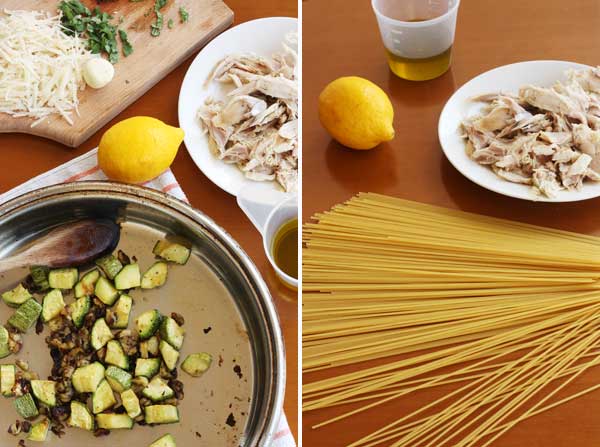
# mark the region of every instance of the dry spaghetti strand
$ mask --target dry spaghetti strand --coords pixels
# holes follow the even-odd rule
[[[320,422],[317,427],[362,414],[384,404],[428,388],[451,384],[459,386],[452,392],[349,444],[353,447],[393,446],[398,447],[487,446],[521,421],[596,389],[597,385],[556,401],[555,395],[600,361],[600,238],[456,211],[370,193],[360,195],[319,215],[304,228],[303,275],[303,410],[310,411],[345,405],[336,417]],[[310,372],[329,370],[328,378],[313,379]],[[351,372],[337,373],[336,367],[353,365]]]

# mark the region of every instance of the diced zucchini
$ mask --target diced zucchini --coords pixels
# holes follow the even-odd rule
[[[65,307],[65,303],[60,289],[55,289],[51,291],[44,297],[42,305],[42,320],[47,322],[57,317],[62,311]]]
[[[72,320],[74,324],[77,328],[81,328],[84,323],[85,317],[89,311],[91,306],[92,300],[90,296],[84,296],[79,298],[74,302],[69,305]]]
[[[133,419],[137,417],[141,414],[141,410],[139,400],[135,393],[132,389],[128,389],[121,393],[121,398],[123,406],[129,416]]]
[[[109,340],[113,340],[114,336],[111,331],[106,322],[103,318],[95,321],[91,333],[91,344],[94,349],[98,350],[105,346]]]
[[[75,286],[75,297],[79,298],[85,296],[91,296],[95,291],[95,285],[101,275],[98,269],[93,269],[85,274],[81,279]]]
[[[112,388],[106,380],[102,380],[93,394],[92,399],[92,410],[94,414],[98,414],[111,407],[115,405],[117,401],[116,400]]]
[[[162,320],[162,317],[159,311],[155,309],[144,312],[135,320],[136,329],[138,333],[140,338],[143,340],[147,339],[154,335],[159,328]]]
[[[150,289],[158,287],[164,285],[167,279],[168,269],[167,263],[160,261],[153,264],[144,274],[141,281],[141,287],[144,289]]]
[[[96,414],[96,420],[97,426],[100,428],[112,430],[113,429],[131,429],[133,426],[133,419],[126,414],[105,413],[103,414]]]
[[[149,338],[146,342],[147,342],[147,349],[149,354],[153,356],[158,356],[159,354],[159,342],[158,337],[154,336]]]
[[[106,369],[105,374],[106,379],[113,390],[120,393],[130,388],[132,383],[132,375],[128,372],[122,369],[115,366],[110,366]]]
[[[116,275],[120,272],[123,266],[119,260],[115,256],[111,255],[108,255],[96,260],[96,264],[101,268],[109,279],[114,279]]]
[[[111,311],[114,313],[115,317],[114,323],[112,325],[113,328],[123,329],[127,327],[129,323],[129,319],[132,306],[133,302],[131,297],[127,295],[122,294],[119,298]]]
[[[30,274],[35,287],[36,291],[40,292],[44,292],[50,289],[48,278],[49,271],[50,269],[44,266],[31,266],[30,269]]]
[[[30,298],[32,298],[32,296],[26,288],[21,284],[13,289],[2,294],[2,298],[6,304],[12,307],[18,307]]]
[[[71,413],[67,423],[69,426],[76,427],[91,431],[94,429],[94,420],[88,409],[86,405],[78,401],[74,400],[70,404],[71,409]]]
[[[149,424],[166,424],[179,422],[179,416],[178,407],[171,405],[154,405],[150,406],[145,406],[145,422]]]
[[[90,393],[95,391],[100,383],[104,378],[105,369],[103,365],[97,361],[92,364],[80,367],[76,369],[72,376],[72,384],[76,391],[80,393]]]
[[[179,356],[179,352],[164,340],[161,340],[159,347],[160,352],[165,364],[169,370],[175,369]]]
[[[41,402],[48,406],[52,407],[56,405],[56,384],[54,381],[46,380],[31,380],[31,388],[34,396]]]
[[[31,427],[31,430],[27,438],[28,440],[38,442],[42,442],[46,441],[47,433],[48,435],[49,425],[50,425],[48,419],[43,419],[42,421],[38,422]]]
[[[139,266],[136,262],[125,266],[114,279],[116,289],[121,290],[126,290],[135,288],[140,286],[141,282],[141,276]]]
[[[65,290],[72,289],[78,281],[79,275],[77,268],[63,268],[61,269],[55,269],[50,271],[48,275],[48,281],[51,289],[61,289]]]
[[[30,393],[28,393],[15,399],[14,404],[16,410],[18,414],[22,417],[26,419],[37,417],[39,413],[36,405],[33,398]]]
[[[158,241],[153,249],[153,253],[163,259],[168,261],[177,263],[182,265],[187,263],[191,253],[191,250],[183,245],[165,240],[161,241]]]
[[[8,365],[0,365],[0,391],[2,395],[6,397],[10,397],[14,395],[13,388],[16,382],[16,369],[14,364],[10,364]]]
[[[194,377],[199,377],[207,371],[211,365],[212,361],[212,356],[207,353],[204,352],[188,355],[182,364],[181,367],[185,372]]]
[[[8,323],[16,329],[22,332],[26,332],[29,328],[35,324],[41,313],[42,307],[34,298],[30,298],[21,305],[9,319]]]
[[[169,387],[168,383],[157,374],[142,391],[142,394],[146,397],[150,399],[154,402],[159,402],[169,398],[173,397],[174,393],[173,389]]]
[[[166,434],[152,443],[149,447],[176,447],[176,445],[175,440],[171,434]]]
[[[96,283],[94,293],[105,305],[112,306],[118,297],[120,293],[118,291],[109,280],[101,276]]]
[[[164,318],[161,324],[160,332],[161,338],[167,342],[172,346],[178,350],[181,349],[183,342],[185,333],[183,328],[177,324],[177,322],[172,317]]]
[[[128,356],[124,352],[122,346],[118,340],[112,340],[107,343],[106,348],[106,353],[104,361],[105,363],[116,366],[122,369],[129,369],[129,360]]]
[[[4,326],[0,326],[0,359],[6,357],[11,354],[10,348],[9,345],[9,335],[8,331]]]
[[[156,375],[160,369],[161,359],[159,358],[149,358],[145,359],[141,358],[136,359],[135,376],[141,376],[145,377],[149,379]]]

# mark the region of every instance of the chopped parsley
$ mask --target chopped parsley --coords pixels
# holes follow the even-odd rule
[[[158,37],[160,34],[163,27],[164,21],[164,16],[160,11],[166,4],[168,0],[155,0],[154,8],[154,12],[156,16],[155,22],[151,24],[150,29],[151,27],[151,35],[154,37]]]
[[[169,19],[168,22],[167,26],[168,26],[169,29],[172,29],[174,25],[174,23],[173,19]]]
[[[62,17],[61,22],[65,29],[65,33],[69,35],[79,35],[86,39],[88,48],[93,54],[106,54],[110,62],[114,64],[119,60],[119,53],[117,39],[117,27],[111,23],[113,18],[110,14],[103,12],[97,7],[91,11],[87,7],[77,0],[63,0],[59,3],[58,8],[62,13]],[[123,44],[123,54],[127,57],[133,50],[127,39],[126,33],[119,31],[120,38]]]
[[[130,42],[129,42],[127,33],[123,30],[119,30],[118,32],[122,44],[122,48],[123,54],[126,57],[130,55],[133,51],[133,48]]]
[[[179,10],[180,19],[181,23],[187,22],[189,18],[189,14],[185,8],[184,7],[180,7]]]

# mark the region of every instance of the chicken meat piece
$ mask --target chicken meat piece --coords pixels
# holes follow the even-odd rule
[[[581,188],[586,180],[600,181],[600,67],[590,69],[567,72],[566,81],[557,81],[550,87],[530,85],[523,86],[516,96],[509,93],[488,93],[472,99],[485,104],[481,112],[462,121],[460,128],[461,135],[466,141],[465,151],[469,158],[480,164],[488,166],[500,177],[514,183],[531,184],[536,191],[548,197],[554,197],[560,190],[575,190]]]

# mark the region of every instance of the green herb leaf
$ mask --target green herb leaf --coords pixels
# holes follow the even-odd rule
[[[179,10],[179,12],[181,23],[187,22],[189,18],[189,14],[184,7],[180,7]]]
[[[167,25],[169,29],[172,29],[174,25],[173,19],[169,19],[168,23]]]
[[[123,30],[119,30],[118,32],[122,45],[122,51],[124,56],[126,57],[130,55],[133,51],[133,48],[130,42],[129,42],[127,33]]]

